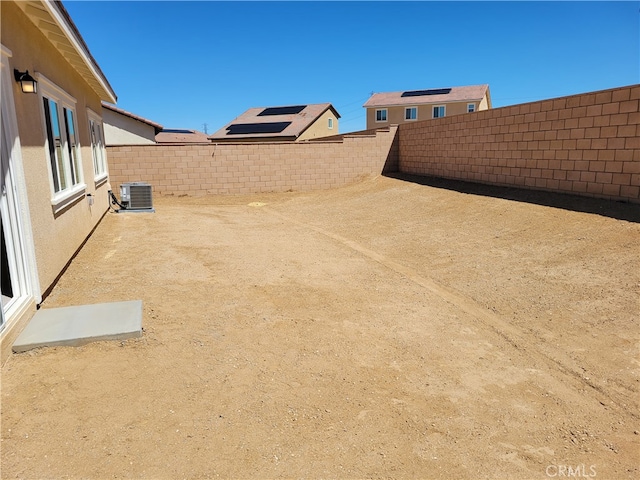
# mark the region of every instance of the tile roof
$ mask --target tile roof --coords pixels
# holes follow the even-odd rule
[[[485,93],[488,95],[489,85],[485,84],[483,85],[452,87],[450,93],[443,94],[416,96],[401,96],[405,91],[393,92],[374,93],[363,106],[366,108],[409,105],[432,104],[471,101],[479,101],[484,97]]]
[[[198,131],[192,130],[166,129],[158,133],[155,137],[155,142],[161,144],[174,143],[178,144],[189,143],[211,143],[207,134]]]
[[[288,113],[276,115],[272,114],[259,115],[267,109],[275,111],[282,109],[282,111],[298,111],[300,106],[272,107],[257,107],[249,109],[213,134],[208,137],[214,141],[223,139],[228,140],[240,140],[250,138],[254,139],[265,138],[275,138],[295,140],[299,136],[322,115],[331,108],[337,118],[341,117],[330,102],[321,104],[311,104],[307,105],[297,113]],[[240,133],[230,134],[231,131],[241,132],[245,130],[260,130],[259,126],[264,126],[265,133]],[[278,129],[271,129],[267,124],[277,124],[284,127],[280,132],[274,133],[268,132]],[[243,124],[255,128],[242,128]]]
[[[163,130],[163,126],[150,120],[144,118],[127,111],[105,102],[102,102],[102,107],[125,116],[129,117],[133,119],[152,126],[156,130],[156,134]]]

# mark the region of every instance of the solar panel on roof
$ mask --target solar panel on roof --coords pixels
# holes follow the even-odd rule
[[[445,95],[450,93],[452,89],[450,88],[444,88],[440,89],[431,89],[425,90],[407,91],[402,93],[401,97],[427,96],[430,95]]]
[[[257,115],[260,116],[283,115],[297,114],[306,108],[306,105],[299,105],[295,106],[273,107],[266,108],[261,112]]]
[[[185,134],[190,134],[194,133],[190,130],[178,129],[163,129],[162,132],[163,133]]]
[[[280,133],[289,126],[292,122],[271,122],[267,123],[255,123],[233,124],[226,128],[228,129],[227,135],[251,134]]]

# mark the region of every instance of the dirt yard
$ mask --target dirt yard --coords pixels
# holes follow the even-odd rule
[[[144,335],[139,339],[38,350],[12,356],[2,368],[2,478],[172,479],[217,478],[430,478],[453,479],[640,478],[639,348],[640,228],[637,205],[608,205],[586,200],[567,200],[573,209],[547,206],[548,196],[529,192],[518,201],[497,196],[382,177],[333,191],[202,198],[155,198],[156,214],[108,214],[43,304],[43,308],[142,299]]]

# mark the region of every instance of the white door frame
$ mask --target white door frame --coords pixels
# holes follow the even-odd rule
[[[14,289],[12,300],[2,305],[2,324],[0,328],[4,332],[14,318],[30,301],[41,302],[40,291],[34,245],[21,152],[21,148],[13,92],[14,81],[9,60],[12,55],[9,49],[0,43],[1,74],[0,81],[0,137],[3,144],[2,173],[4,177],[0,183],[1,193],[0,210],[2,214],[3,226],[5,233],[9,267]]]

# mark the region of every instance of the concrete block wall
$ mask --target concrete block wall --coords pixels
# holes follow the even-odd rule
[[[398,132],[399,140],[399,171],[412,174],[442,177],[491,184],[520,187],[591,196],[640,203],[640,84],[619,88],[511,106],[451,117],[400,125]]]
[[[369,176],[379,175],[389,165],[397,165],[397,149],[392,148],[396,135],[397,127],[393,126],[365,135],[346,135],[340,140],[324,142],[230,144],[140,145],[107,147],[110,182],[115,193],[122,182],[143,181],[152,184],[154,194],[167,195],[246,194],[264,192],[301,191],[339,187]]]

